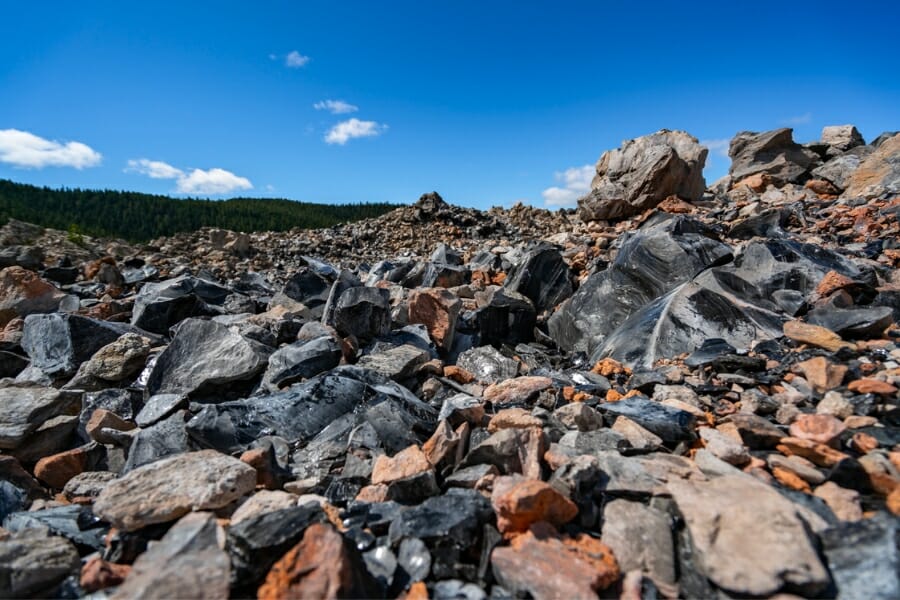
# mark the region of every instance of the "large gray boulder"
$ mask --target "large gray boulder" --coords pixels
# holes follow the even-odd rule
[[[625,141],[620,149],[611,150],[604,153],[597,164],[591,192],[579,200],[579,215],[584,221],[624,218],[654,207],[667,197],[673,195],[689,201],[697,201],[706,189],[702,171],[709,150],[700,145],[697,139],[683,131],[672,131],[663,129],[653,134]]]
[[[892,197],[900,195],[900,133],[881,142],[875,151],[868,156],[851,175],[844,195],[848,197],[862,197],[866,198],[885,197]]]
[[[801,146],[793,141],[791,128],[784,128],[760,133],[752,132],[740,132],[731,140],[729,152],[732,162],[729,172],[732,181],[736,182],[754,174],[766,174],[773,184],[780,187],[788,183],[802,182],[808,175],[810,169],[815,167],[820,159],[814,152]]]

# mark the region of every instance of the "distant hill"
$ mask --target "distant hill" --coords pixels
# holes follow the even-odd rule
[[[136,242],[184,231],[191,231],[208,226],[246,232],[268,230],[282,231],[294,228],[319,228],[381,215],[398,207],[387,203],[361,203],[332,205],[301,202],[284,199],[235,198],[221,201],[172,198],[167,196],[103,190],[59,189],[27,185],[0,178],[0,225],[13,218],[57,229],[75,231],[92,236],[121,238]]]

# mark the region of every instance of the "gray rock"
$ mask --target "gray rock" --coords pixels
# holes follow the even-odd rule
[[[281,348],[272,354],[269,358],[268,365],[263,376],[262,385],[271,392],[280,388],[312,377],[337,366],[341,360],[342,354],[340,344],[333,336],[327,335],[307,341],[299,341]]]
[[[858,146],[831,159],[826,162],[812,171],[812,177],[828,181],[841,190],[846,189],[853,174],[865,158],[873,152],[873,148],[869,146]]]
[[[378,372],[396,381],[401,381],[414,375],[417,369],[431,358],[430,351],[408,344],[403,344],[386,350],[373,352],[360,358],[357,364],[358,366]]]
[[[822,307],[811,310],[806,317],[808,323],[824,327],[833,331],[845,339],[868,338],[878,337],[894,322],[892,308],[879,306],[842,309],[830,307]]]
[[[624,142],[621,148],[605,152],[598,161],[591,193],[579,200],[579,215],[584,221],[621,218],[633,215],[655,206],[672,194],[689,201],[696,201],[701,197],[706,187],[702,172],[708,152],[695,138],[682,131],[664,130]]]
[[[64,538],[55,536],[48,537],[38,530],[26,530],[0,541],[0,598],[47,597],[54,595],[56,587],[67,577],[77,574],[80,568],[79,554],[73,544]]]
[[[664,405],[639,396],[634,396],[617,402],[601,405],[600,409],[614,416],[625,416],[667,442],[676,442],[696,439],[694,431],[696,419],[692,413]]]
[[[134,419],[136,423],[139,427],[147,427],[165,418],[180,408],[187,408],[188,404],[188,396],[181,394],[176,394],[164,393],[151,396]]]
[[[900,597],[900,552],[897,545],[897,519],[880,511],[875,517],[852,523],[842,523],[821,533],[823,549],[840,599],[862,598],[884,600]]]
[[[0,388],[0,449],[11,450],[20,446],[32,432],[39,428],[45,421],[60,414],[77,399],[77,395],[50,388],[21,385]]]
[[[270,351],[267,347],[243,337],[221,324],[199,319],[187,319],[180,324],[171,343],[158,358],[150,373],[147,388],[150,393],[197,394],[209,393],[218,388],[252,379],[265,369]]]
[[[659,587],[673,590],[677,580],[672,520],[666,513],[640,503],[622,499],[618,499],[606,504],[603,511],[603,524],[601,535],[602,541],[610,547],[617,560],[620,570],[624,573],[635,570],[643,572]]]
[[[864,138],[854,125],[835,125],[824,127],[821,134],[820,142],[829,146],[839,151],[844,152],[854,147],[860,146],[865,144]]]
[[[335,305],[334,322],[336,329],[344,335],[352,335],[358,338],[361,342],[366,343],[374,338],[388,334],[391,326],[391,314],[388,291],[383,289],[370,287],[351,287],[343,292]]]
[[[519,363],[513,359],[505,357],[497,350],[491,346],[481,346],[467,350],[459,355],[456,364],[474,375],[478,381],[486,383],[496,383],[518,376]]]
[[[536,321],[536,313],[535,308],[530,299],[509,289],[501,289],[492,293],[488,302],[476,311],[476,319],[483,344],[499,345],[504,344],[514,345],[523,342],[530,342],[533,338],[533,332]]]
[[[558,249],[546,243],[540,243],[536,248],[528,252],[524,259],[510,271],[504,283],[504,288],[512,290],[529,298],[538,312],[551,309],[573,294],[573,289],[571,272]]]
[[[666,486],[669,481],[687,479],[703,479],[703,475],[695,464],[687,458],[666,453],[657,452],[638,456],[623,456],[613,450],[594,454],[602,474],[598,487],[605,492],[634,495],[657,495],[666,493]]]
[[[728,173],[735,182],[754,174],[767,174],[778,188],[788,183],[801,182],[811,168],[815,167],[818,156],[813,152],[804,148],[792,140],[792,128],[783,128],[762,133],[746,132],[738,133],[731,141],[728,154],[733,161]]]
[[[221,305],[232,291],[213,282],[187,275],[183,275],[172,279],[156,283],[148,283],[143,286],[135,299],[131,323],[137,327],[153,333],[166,334],[170,327],[189,317],[210,316],[219,313],[207,304]]]
[[[68,499],[79,498],[95,498],[106,486],[110,482],[114,480],[118,477],[115,473],[107,471],[88,471],[76,475],[67,482],[63,489],[63,493]]]
[[[187,417],[187,411],[179,411],[166,419],[139,430],[134,434],[128,452],[128,457],[123,470],[126,473],[135,469],[166,457],[183,453],[192,449],[185,422]]]
[[[218,509],[226,506],[255,488],[257,476],[255,469],[240,461],[212,450],[205,450],[169,457],[138,468],[110,483],[104,488],[93,505],[94,513],[123,531],[133,531],[149,525],[172,521],[192,511]]]
[[[830,582],[828,572],[821,562],[804,520],[799,515],[797,506],[769,486],[752,478],[742,474],[721,476],[706,482],[669,481],[667,486],[685,521],[706,577],[731,594],[742,596],[760,596],[773,594],[786,585],[810,595],[816,595],[824,590]]]
[[[129,330],[129,326],[70,314],[52,313],[26,316],[22,342],[22,346],[31,358],[31,366],[39,369],[49,377],[55,378],[73,375],[82,363],[103,347],[113,342]]]
[[[203,512],[185,515],[166,533],[160,541],[151,545],[134,562],[131,572],[111,596],[112,600],[185,598],[216,599],[228,597],[230,577],[230,559],[221,547],[225,534],[213,514]]]
[[[731,248],[707,236],[709,232],[699,222],[683,217],[677,217],[660,224],[639,230],[627,238],[609,268],[599,273],[592,274],[563,306],[552,315],[548,322],[549,334],[564,350],[591,351],[598,347],[614,330],[639,310],[675,287],[688,281],[709,266],[728,260],[731,256]]]
[[[862,197],[866,198],[883,197],[889,197],[900,195],[900,133],[881,142],[875,151],[865,158],[852,175],[845,191],[844,196],[851,198]]]

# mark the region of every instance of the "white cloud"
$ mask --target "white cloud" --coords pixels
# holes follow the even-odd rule
[[[546,206],[573,206],[578,199],[590,191],[590,185],[595,173],[595,167],[589,164],[578,167],[572,167],[554,174],[555,179],[564,185],[562,187],[556,186],[545,189],[542,194]]]
[[[387,130],[388,126],[384,124],[380,124],[374,121],[362,121],[352,117],[351,119],[338,123],[329,130],[324,139],[329,144],[334,144],[343,145],[351,139],[356,138],[377,136]]]
[[[358,111],[358,107],[341,100],[328,100],[317,102],[313,105],[314,109],[319,110],[327,110],[333,114],[344,114],[356,112]]]
[[[183,171],[164,162],[145,159],[138,159],[136,160],[129,160],[125,172],[135,172],[149,177],[155,179],[177,179],[184,176]]]
[[[147,159],[133,159],[128,161],[125,171],[138,173],[156,179],[171,179],[176,180],[175,192],[185,194],[212,195],[229,193],[238,190],[246,190],[254,188],[249,179],[238,176],[231,172],[220,168],[214,168],[207,170],[193,169],[188,173],[162,161],[155,161]]]
[[[81,169],[98,165],[102,159],[102,155],[83,143],[77,142],[68,142],[64,143],[48,140],[28,132],[14,129],[0,130],[0,162],[9,164],[21,168],[31,168],[38,169],[50,166],[61,167],[71,167]]]
[[[311,61],[311,57],[300,54],[298,51],[294,50],[287,54],[284,59],[286,66],[290,68],[301,68]]]
[[[208,170],[194,169],[188,174],[178,179],[176,189],[179,193],[190,194],[224,194],[239,190],[247,190],[253,187],[250,181],[246,178],[238,176],[231,172],[220,168],[213,168]]]
[[[719,139],[700,140],[700,144],[708,148],[710,152],[724,157],[728,157],[728,152],[730,144],[730,139],[726,138]]]
[[[801,115],[791,117],[781,120],[780,124],[791,125],[798,125],[809,124],[812,120],[812,112],[808,112]]]

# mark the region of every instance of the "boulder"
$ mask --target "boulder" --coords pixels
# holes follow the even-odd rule
[[[253,379],[265,369],[271,350],[257,342],[245,338],[224,325],[211,321],[196,319],[187,319],[179,325],[171,342],[164,352],[159,355],[149,375],[146,387],[151,394],[167,393],[174,394],[197,394],[210,393],[217,388]]]
[[[756,174],[766,174],[776,187],[781,187],[788,183],[802,183],[808,176],[809,171],[816,166],[818,155],[794,142],[792,136],[792,128],[783,128],[762,133],[748,132],[740,132],[731,141],[729,148],[729,155],[732,161],[729,173],[733,181],[739,181]]]
[[[273,391],[286,386],[312,377],[337,366],[342,358],[342,350],[339,342],[331,334],[306,341],[300,341],[284,346],[272,354],[269,358],[267,367],[263,377],[262,384],[266,389]]]
[[[16,317],[22,317],[36,313],[46,313],[55,311],[66,294],[41,278],[35,273],[17,266],[11,266],[0,270],[0,328]]]
[[[166,334],[170,328],[185,318],[218,314],[207,304],[218,305],[222,304],[231,292],[226,288],[208,280],[187,275],[183,275],[176,278],[156,283],[148,283],[143,286],[135,299],[131,323],[137,327],[153,333]]]
[[[525,256],[509,273],[503,287],[529,297],[539,313],[553,308],[571,295],[573,291],[572,279],[569,268],[559,251],[550,244],[540,243],[536,248],[529,251]]]
[[[391,310],[388,291],[383,289],[368,287],[351,287],[343,292],[335,305],[334,322],[335,327],[342,335],[353,335],[364,344],[377,337],[389,334],[391,326]]]
[[[115,341],[130,329],[127,325],[98,320],[73,314],[52,313],[26,316],[22,342],[22,346],[32,360],[31,366],[38,369],[47,376],[53,378],[72,376],[82,363],[86,361],[104,346]]]
[[[851,176],[844,195],[849,198],[860,197],[868,198],[883,197],[891,197],[900,195],[900,133],[885,140],[866,158],[860,164]]]
[[[695,138],[682,131],[671,131],[663,129],[655,133],[624,142],[621,148],[605,152],[598,162],[590,193],[579,200],[579,215],[584,221],[624,218],[654,207],[668,197],[674,195],[688,201],[696,201],[701,197],[706,187],[702,172],[708,152]]]
[[[843,152],[855,147],[865,145],[864,138],[854,125],[836,125],[834,126],[827,126],[823,128],[820,139],[821,143],[837,150]]]
[[[98,496],[93,506],[94,513],[122,531],[134,531],[153,524],[171,522],[192,511],[218,509],[230,504],[255,488],[257,475],[253,468],[238,460],[210,449],[169,457],[138,468],[119,479],[109,483]]]

